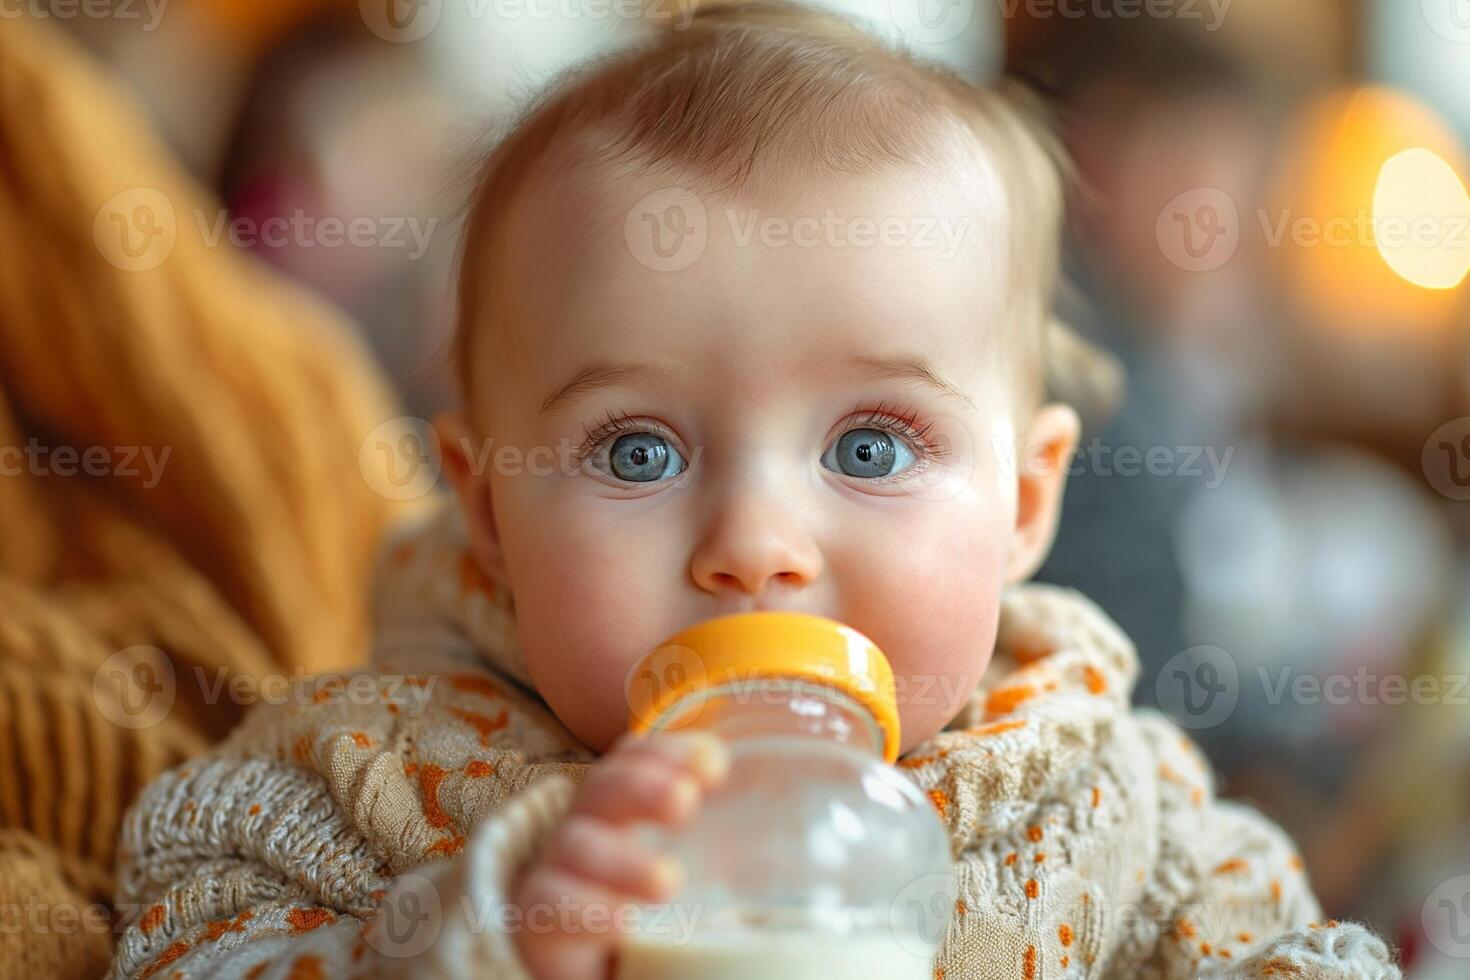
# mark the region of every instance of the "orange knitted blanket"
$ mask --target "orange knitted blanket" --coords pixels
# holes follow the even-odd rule
[[[98,977],[106,968],[115,939],[107,909],[120,816],[144,783],[229,731],[246,707],[219,696],[218,679],[342,665],[358,659],[367,630],[364,609],[370,554],[393,508],[358,476],[357,451],[365,432],[396,413],[385,387],[339,315],[246,257],[178,235],[167,258],[146,270],[119,263],[106,238],[140,188],[169,202],[178,215],[217,206],[173,164],[138,107],[60,31],[45,22],[8,18],[0,32],[0,430],[0,909],[0,977]],[[177,681],[170,709],[142,719],[127,712],[139,647],[148,665],[167,663]]]

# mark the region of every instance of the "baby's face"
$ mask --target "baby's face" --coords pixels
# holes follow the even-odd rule
[[[451,465],[484,559],[513,591],[522,647],[537,688],[566,726],[599,752],[627,727],[626,677],[637,658],[680,629],[712,616],[751,610],[793,610],[831,617],[861,630],[885,651],[897,676],[904,752],[947,724],[985,669],[996,634],[998,596],[1005,583],[1030,572],[1049,540],[1055,490],[1016,470],[1016,445],[1035,416],[1020,417],[1006,312],[1006,221],[994,178],[978,168],[949,182],[914,170],[798,188],[742,205],[688,182],[698,199],[650,195],[680,181],[607,176],[530,189],[506,222],[509,247],[497,270],[463,270],[511,285],[498,302],[506,323],[478,336],[467,430],[478,433],[481,465]],[[1052,412],[1048,439],[1075,440],[1075,417]],[[662,254],[651,236],[662,219]],[[678,246],[678,227],[696,234]]]

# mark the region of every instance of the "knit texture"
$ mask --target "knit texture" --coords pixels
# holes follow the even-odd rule
[[[477,572],[455,509],[447,508],[418,532],[388,548],[379,581],[380,633],[373,672],[320,678],[286,703],[257,709],[221,747],[150,786],[125,824],[119,898],[134,914],[118,948],[114,976],[255,976],[263,970],[324,970],[324,975],[523,976],[507,934],[495,926],[510,876],[527,866],[594,758],[536,698],[516,644],[511,598]],[[994,663],[951,726],[897,762],[926,794],[949,834],[960,893],[934,975],[947,978],[1398,977],[1385,944],[1357,925],[1322,921],[1295,849],[1279,830],[1248,809],[1216,801],[1210,772],[1198,749],[1166,718],[1128,709],[1138,663],[1126,637],[1088,601],[1069,591],[1031,585],[1006,594]]]
[[[52,21],[6,16],[0,30],[0,437],[0,903],[9,911],[0,938],[0,978],[93,978],[105,972],[116,937],[102,916],[114,891],[115,844],[124,811],[145,784],[230,731],[245,707],[192,685],[359,663],[366,657],[368,579],[374,544],[398,506],[374,493],[358,472],[357,447],[376,424],[397,414],[384,383],[341,316],[228,245],[212,249],[190,232],[219,207],[169,160],[141,110]],[[152,188],[171,202],[180,231],[173,252],[155,269],[129,272],[106,261],[93,236],[103,202],[136,187]],[[172,708],[151,726],[130,725],[108,658],[137,646],[154,648],[177,680]],[[104,472],[80,469],[88,449]]]

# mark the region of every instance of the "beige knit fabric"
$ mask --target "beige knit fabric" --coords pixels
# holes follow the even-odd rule
[[[113,967],[116,977],[403,976],[438,977],[524,976],[500,922],[505,884],[554,825],[594,755],[568,733],[534,695],[516,646],[510,598],[478,575],[452,507],[388,550],[380,582],[381,633],[374,674],[320,680],[280,705],[258,708],[222,746],[151,785],[125,823],[119,901],[132,912]],[[1094,606],[1072,592],[1033,585],[1006,594],[994,663],[954,724],[897,763],[928,795],[950,835],[960,896],[934,974],[940,978],[1399,977],[1383,942],[1354,924],[1323,923],[1295,850],[1280,831],[1250,810],[1215,800],[1210,772],[1196,747],[1166,719],[1128,708],[1138,664],[1128,640]]]

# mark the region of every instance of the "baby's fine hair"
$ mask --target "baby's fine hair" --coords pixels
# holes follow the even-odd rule
[[[588,165],[697,176],[713,194],[754,195],[768,183],[876,173],[902,165],[940,172],[970,158],[993,173],[1002,196],[989,216],[1000,227],[1008,307],[998,315],[1025,400],[1033,404],[1046,394],[1095,402],[1114,401],[1122,381],[1112,363],[1055,320],[1052,309],[1057,282],[1067,169],[1062,151],[1033,99],[1016,83],[978,87],[950,70],[887,44],[837,15],[785,0],[706,0],[687,18],[605,58],[575,67],[557,78],[502,136],[477,176],[460,252],[459,321],[453,350],[463,397],[470,400],[476,326],[486,317],[487,251],[497,247],[496,224],[532,175]]]

